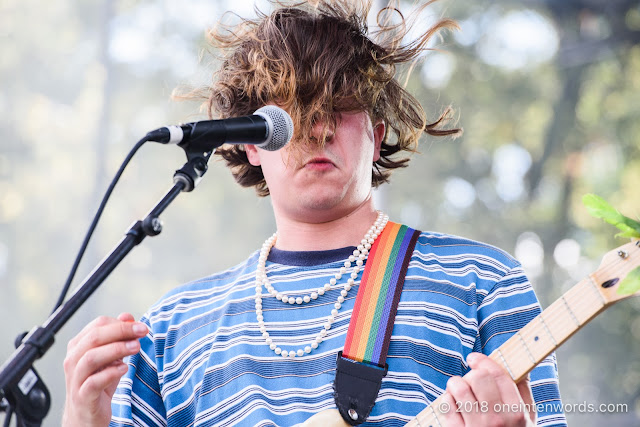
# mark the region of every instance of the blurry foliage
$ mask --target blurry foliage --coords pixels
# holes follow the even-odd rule
[[[432,117],[451,103],[466,134],[457,140],[424,140],[410,167],[395,174],[390,185],[375,193],[381,207],[395,219],[420,229],[441,231],[487,241],[519,256],[544,307],[596,267],[603,253],[620,245],[607,225],[589,216],[580,200],[584,193],[598,193],[632,218],[640,214],[640,103],[640,6],[631,0],[500,0],[471,2],[447,0],[430,9],[434,17],[445,15],[461,21],[462,33],[445,35],[439,47],[446,51],[428,54],[407,83]],[[10,356],[14,335],[44,321],[51,309],[103,191],[129,148],[147,131],[169,123],[200,119],[197,105],[169,101],[170,91],[179,84],[208,82],[211,57],[198,61],[204,45],[204,31],[230,7],[246,16],[253,2],[191,0],[182,2],[60,0],[56,2],[6,0],[0,3],[0,252],[0,359]],[[257,199],[251,190],[238,188],[222,164],[214,162],[196,192],[181,195],[163,216],[165,230],[136,249],[61,333],[48,355],[36,364],[54,394],[53,408],[44,425],[58,425],[64,396],[62,365],[66,341],[94,316],[129,311],[139,316],[170,287],[240,263],[275,228],[268,199]],[[635,409],[640,406],[640,300],[628,300],[604,313],[558,351],[562,396],[567,403],[628,403],[628,414],[569,414],[569,421],[587,426],[639,424]],[[171,184],[172,173],[186,160],[179,148],[150,145],[140,150],[114,193],[75,284],[114,246],[131,222],[143,216]],[[511,40],[499,39],[499,31],[514,17],[544,24],[538,34],[518,30]],[[514,56],[510,67],[513,45],[529,46],[537,55]]]

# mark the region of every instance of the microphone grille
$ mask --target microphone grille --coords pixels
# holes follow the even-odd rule
[[[255,114],[265,117],[271,126],[269,138],[263,144],[257,145],[261,148],[270,151],[276,151],[283,147],[291,140],[294,131],[293,122],[291,118],[287,112],[281,108],[273,105],[267,105],[255,111]]]

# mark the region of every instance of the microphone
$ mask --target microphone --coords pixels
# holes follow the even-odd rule
[[[225,143],[232,144],[253,144],[265,150],[272,151],[278,150],[286,145],[293,136],[293,121],[287,112],[277,106],[267,105],[255,111],[254,115],[218,120],[211,120],[194,122],[175,126],[167,126],[147,133],[147,140],[167,144],[176,144],[186,151],[209,152]]]

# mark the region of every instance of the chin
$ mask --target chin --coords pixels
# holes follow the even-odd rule
[[[328,198],[330,197],[322,198],[315,197],[310,200],[301,201],[302,209],[303,210],[321,211],[332,210],[339,206],[342,200],[338,198]]]
[[[335,215],[336,212],[341,210],[341,205],[343,205],[345,201],[343,195],[329,194],[325,195],[311,192],[304,193],[296,201],[296,206],[295,208],[302,217],[316,217],[317,215],[319,221],[324,221],[330,216]]]

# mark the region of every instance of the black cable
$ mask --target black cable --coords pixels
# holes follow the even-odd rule
[[[149,134],[135,144],[123,162],[110,184],[106,192],[90,226],[64,286],[52,312],[54,312],[63,304],[74,277],[77,271],[78,267],[88,245],[90,239],[95,229],[108,200],[116,184],[120,178],[126,167],[132,158],[141,146],[149,140]]]
[[[3,427],[9,427],[13,414],[13,409],[10,405],[6,411],[6,415],[4,420]]]

